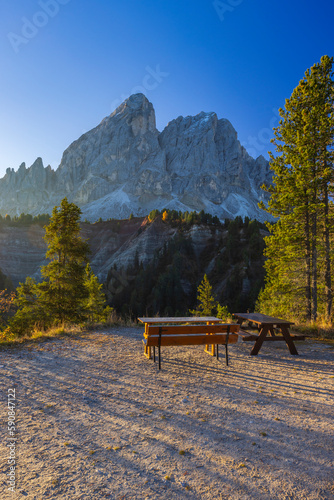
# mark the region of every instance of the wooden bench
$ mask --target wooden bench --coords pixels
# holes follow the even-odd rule
[[[239,324],[214,324],[210,325],[204,324],[184,324],[182,325],[146,325],[143,342],[144,344],[144,352],[145,356],[151,359],[151,348],[153,348],[153,359],[155,363],[155,347],[158,347],[159,371],[161,368],[161,347],[170,346],[193,345],[205,345],[205,352],[219,359],[218,345],[225,345],[226,359],[226,365],[228,365],[228,344],[238,343],[238,338]]]

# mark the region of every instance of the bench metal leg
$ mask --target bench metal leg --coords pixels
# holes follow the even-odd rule
[[[162,331],[162,327],[159,328],[159,333],[158,350],[158,356],[159,366],[159,370],[161,370],[161,339]]]
[[[226,366],[228,366],[228,345],[230,329],[230,326],[228,326],[227,329],[226,338],[225,349],[226,351],[225,356],[226,362]]]
[[[156,360],[155,351],[155,346],[153,346],[153,358],[154,364]]]
[[[225,347],[225,352],[226,350],[225,354],[226,364],[228,367],[228,345],[226,342]],[[217,343],[216,348],[216,357],[218,361],[219,359],[219,348]]]

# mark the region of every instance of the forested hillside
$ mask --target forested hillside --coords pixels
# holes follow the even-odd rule
[[[157,249],[153,258],[149,265],[140,264],[140,256],[137,252],[133,262],[125,269],[117,269],[117,264],[109,271],[106,285],[109,304],[123,314],[129,314],[134,317],[145,314],[176,315],[183,315],[196,305],[196,292],[198,286],[206,273],[213,288],[215,297],[221,305],[227,305],[230,312],[253,310],[259,292],[263,284],[264,277],[263,262],[263,236],[266,232],[263,225],[257,221],[246,218],[244,221],[239,217],[232,221],[227,220],[222,225],[218,219],[202,212],[200,214],[190,213],[183,214],[175,211],[153,212],[149,215],[149,224],[163,224],[176,230],[173,237],[164,243],[162,249]],[[206,239],[200,238],[203,232],[209,235]]]

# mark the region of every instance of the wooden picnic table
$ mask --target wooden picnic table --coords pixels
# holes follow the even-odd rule
[[[241,329],[239,331],[239,335],[244,336],[243,340],[247,341],[255,340],[255,343],[251,351],[251,355],[257,355],[264,341],[285,341],[292,355],[299,355],[293,341],[293,338],[303,339],[305,337],[299,336],[291,336],[289,329],[294,323],[292,322],[258,313],[233,313],[241,327],[244,321],[248,321],[248,325],[252,328],[254,324],[259,332],[257,336]],[[281,335],[276,335],[275,328],[280,330]]]

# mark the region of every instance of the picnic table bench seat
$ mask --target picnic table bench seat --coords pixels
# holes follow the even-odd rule
[[[239,336],[241,337],[242,341],[256,341],[258,337],[258,334],[252,332],[251,334],[250,332],[243,330],[239,329]]]
[[[249,332],[245,330],[240,329],[238,333],[244,343],[245,342],[255,341],[259,338],[259,334],[253,332]],[[270,335],[266,337],[265,341],[285,341],[283,335],[278,335],[270,336]],[[305,340],[306,336],[301,334],[290,334],[290,337],[295,340]]]
[[[159,367],[159,371],[161,368],[161,347],[170,346],[205,345],[205,352],[213,356],[219,357],[218,345],[225,345],[226,353],[226,363],[228,366],[228,344],[238,343],[238,338],[239,324],[228,324],[218,323],[209,325],[207,324],[191,324],[173,325],[158,325],[146,324],[143,341],[144,345],[144,353],[146,357],[151,358],[151,348],[153,348],[153,359],[155,363],[155,347],[158,347]]]

